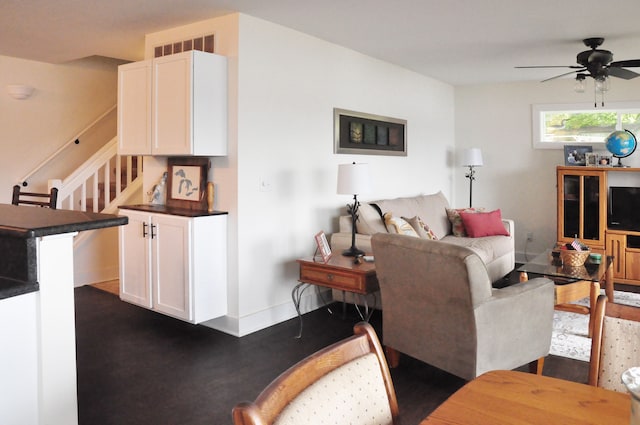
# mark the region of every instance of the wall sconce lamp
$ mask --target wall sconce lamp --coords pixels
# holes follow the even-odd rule
[[[349,256],[356,257],[364,254],[364,251],[357,248],[355,244],[356,224],[358,217],[358,209],[360,205],[357,199],[357,195],[368,193],[372,190],[370,170],[368,164],[357,164],[354,162],[351,164],[340,164],[338,169],[337,190],[337,194],[346,194],[353,195],[353,205],[347,204],[347,212],[351,215],[352,221],[352,240],[351,247],[343,252],[343,256]]]
[[[471,148],[463,151],[462,156],[460,161],[462,166],[469,167],[469,172],[464,176],[469,179],[470,188],[469,195],[469,207],[472,208],[472,185],[475,178],[475,172],[474,167],[479,167],[483,165],[482,153],[479,148]]]
[[[33,94],[34,88],[30,86],[26,85],[16,84],[8,85],[7,84],[6,88],[9,95],[13,98],[19,100],[23,100],[28,98]]]

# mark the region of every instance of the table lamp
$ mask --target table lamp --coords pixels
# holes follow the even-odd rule
[[[462,151],[461,164],[462,166],[469,167],[469,172],[464,176],[469,179],[470,186],[469,197],[469,207],[472,208],[472,185],[475,178],[475,172],[474,167],[479,167],[483,165],[483,162],[481,149],[477,148],[470,148]]]
[[[339,164],[337,184],[337,193],[353,195],[353,205],[347,204],[347,212],[351,215],[352,221],[352,240],[351,247],[343,252],[343,256],[351,256],[356,257],[360,255],[364,255],[364,251],[358,249],[355,245],[356,223],[358,217],[357,213],[360,205],[357,199],[357,195],[371,192],[371,178],[368,164],[357,164],[354,162],[351,164]]]

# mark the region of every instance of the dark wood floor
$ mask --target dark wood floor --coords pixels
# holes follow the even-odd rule
[[[299,322],[294,319],[239,339],[205,327],[188,324],[120,301],[115,295],[90,287],[76,288],[78,393],[80,425],[125,424],[231,424],[230,412],[234,404],[242,400],[252,400],[273,379],[292,364],[315,351],[351,334],[357,316],[351,311],[346,319],[329,314],[325,308],[304,315],[304,333],[302,339],[294,339]],[[462,385],[465,381],[412,359],[403,356],[400,367],[391,371],[399,402],[403,423],[415,425]],[[588,363],[550,356],[545,363],[545,374],[579,382],[587,382]],[[376,312],[371,321],[379,334],[381,330],[381,313]]]

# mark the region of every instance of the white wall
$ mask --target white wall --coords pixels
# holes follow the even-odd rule
[[[290,293],[298,278],[297,258],[312,255],[315,248],[313,235],[320,230],[330,233],[335,230],[335,218],[352,197],[336,194],[337,164],[354,161],[371,163],[374,174],[374,192],[361,200],[443,191],[450,195],[450,174],[447,162],[448,154],[453,148],[453,90],[450,86],[307,35],[242,14],[240,21],[238,124],[238,298],[235,310],[239,335],[294,316]],[[407,119],[408,157],[338,155],[333,153],[333,107]],[[259,190],[262,179],[270,183],[272,190],[266,192]]]
[[[113,61],[85,60],[58,65],[0,56],[0,118],[0,154],[5,160],[0,171],[0,202],[7,203],[11,202],[11,188],[14,184],[43,160],[116,103],[117,73],[117,64]],[[28,100],[16,100],[8,96],[5,87],[9,84],[27,84],[36,88],[33,94]]]
[[[473,205],[501,209],[503,217],[513,218],[515,222],[517,260],[523,261],[525,250],[529,258],[552,246],[556,241],[556,166],[564,164],[563,149],[532,149],[531,105],[549,103],[593,103],[593,93],[588,90],[581,94],[573,92],[573,81],[569,79],[559,79],[543,83],[538,82],[461,86],[455,88],[455,118],[456,148],[458,152],[468,147],[481,147],[483,152],[484,167],[478,168],[473,188]],[[640,100],[640,81],[613,78],[610,91],[605,95],[605,107],[607,102]],[[455,203],[462,206],[468,205],[469,182],[464,176],[465,169],[458,166],[455,170]],[[625,165],[640,166],[640,153],[636,153],[625,160]],[[527,232],[533,232],[533,241],[525,245]],[[597,150],[606,150],[602,146]]]
[[[336,230],[337,216],[352,197],[336,194],[337,164],[354,161],[370,163],[374,171],[374,192],[361,201],[442,190],[451,197],[452,177],[449,166],[453,145],[454,92],[451,86],[321,40],[250,16],[235,14],[147,36],[147,56],[151,46],[187,35],[215,32],[217,53],[230,56],[230,142],[228,158],[213,158],[214,176],[218,195],[217,208],[229,211],[229,313],[227,317],[209,322],[211,326],[236,335],[243,335],[296,316],[290,294],[298,279],[297,258],[311,256],[315,248],[314,235],[320,230],[330,233]],[[408,157],[349,155],[333,154],[333,107],[405,119],[408,123]],[[315,308],[316,303],[309,299],[302,302],[305,309]],[[271,191],[260,191],[261,180],[270,183]]]

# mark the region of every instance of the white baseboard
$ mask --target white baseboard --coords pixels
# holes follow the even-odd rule
[[[238,317],[225,316],[205,322],[200,324],[234,336],[241,337],[277,324],[293,318],[297,318],[297,313],[292,301],[289,301],[275,306],[271,308],[238,318]],[[317,309],[323,307],[324,303],[312,287],[303,296],[300,303],[300,313],[304,314]],[[331,295],[330,291],[323,291],[323,295],[326,300],[331,300]]]
[[[86,285],[91,284],[113,280],[119,279],[119,269],[116,265],[115,267],[108,267],[98,270],[92,270],[74,271],[74,287],[78,287]]]

